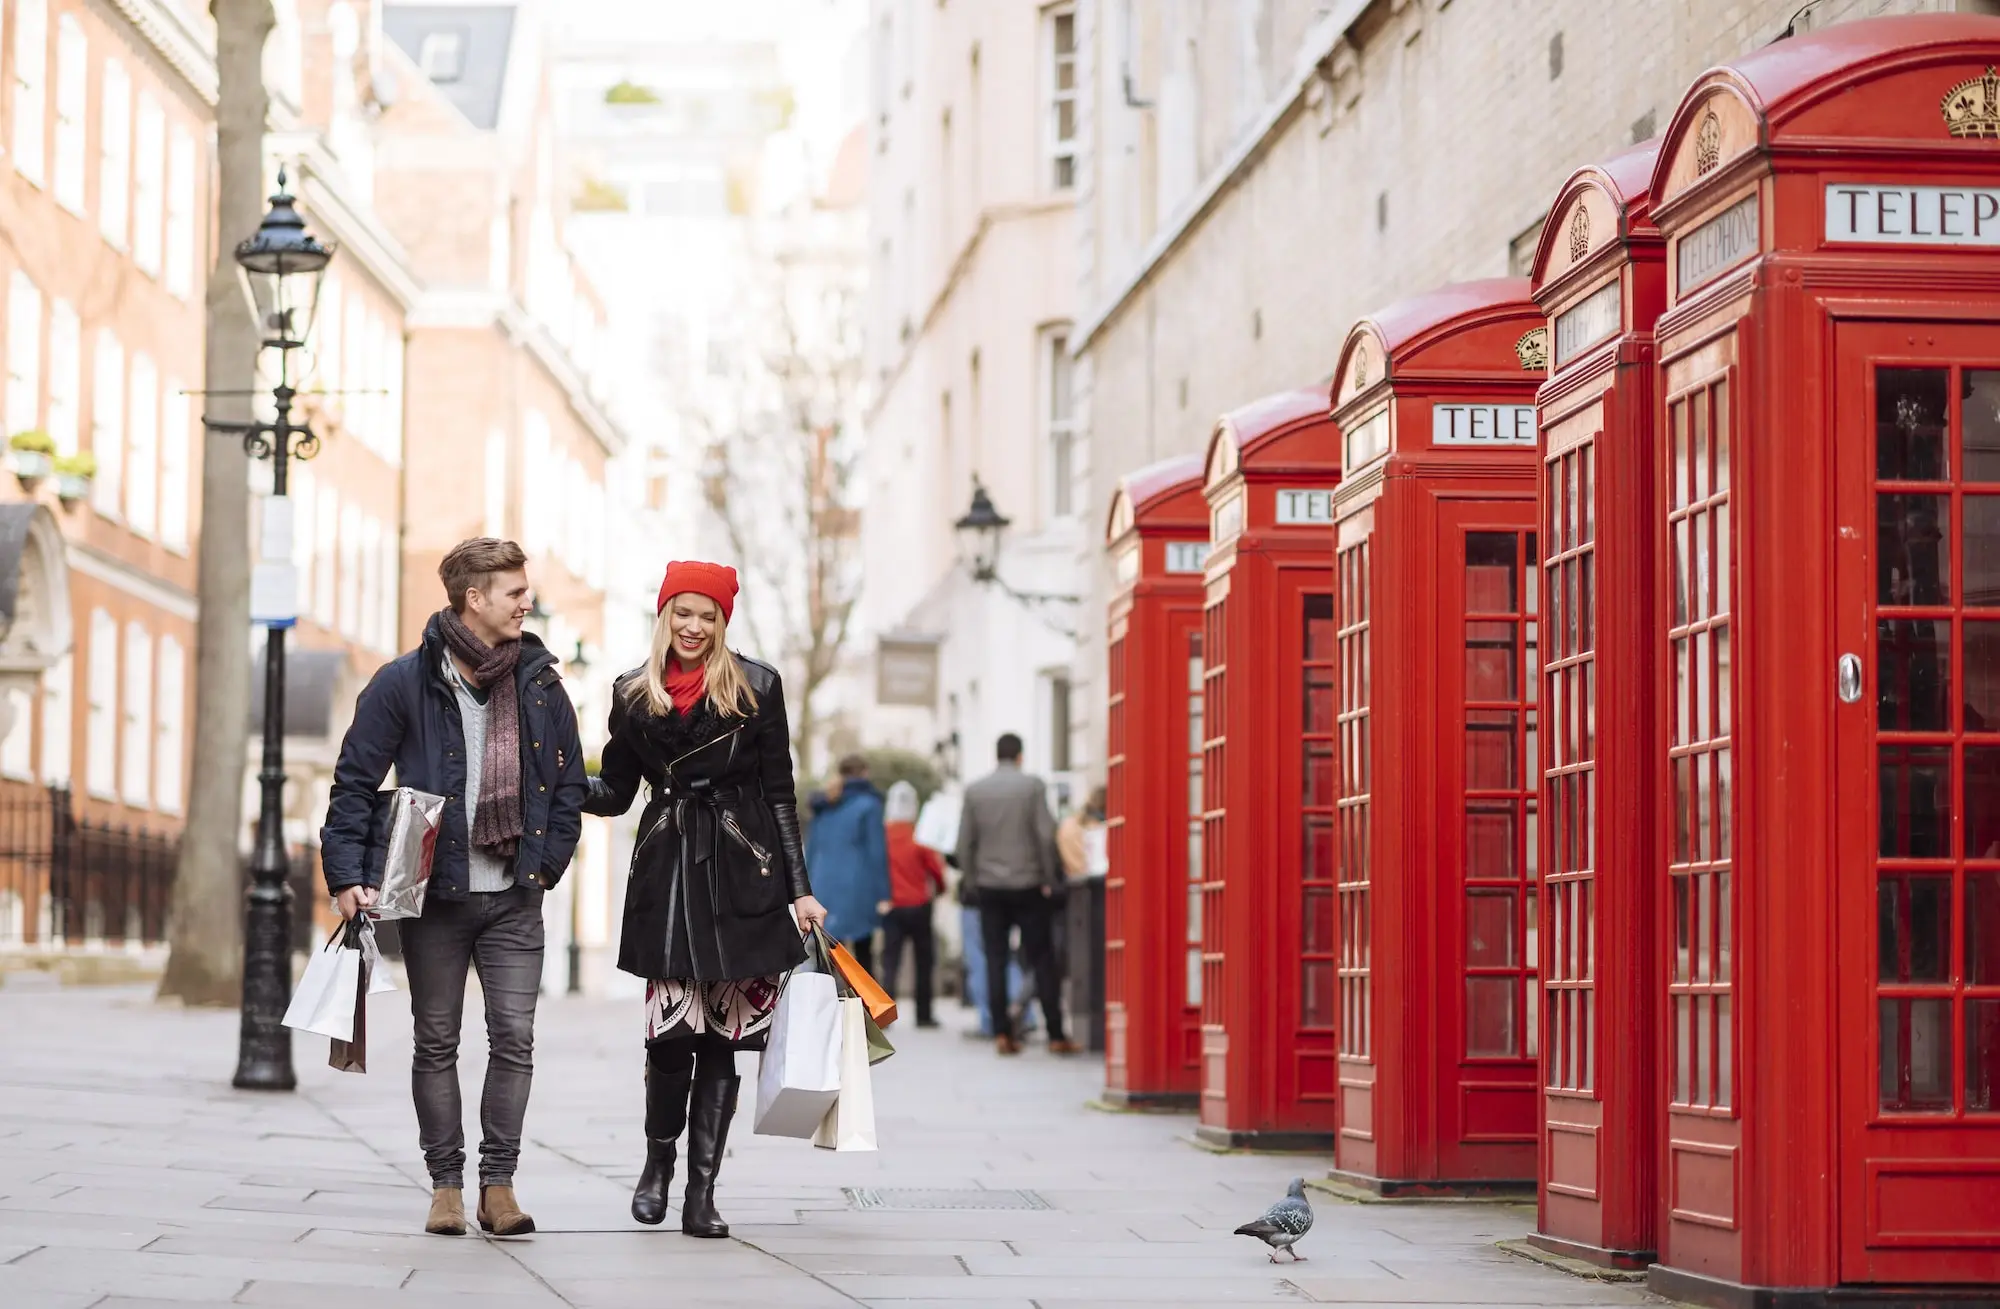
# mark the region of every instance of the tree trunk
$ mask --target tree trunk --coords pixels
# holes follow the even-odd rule
[[[186,827],[181,840],[169,927],[170,956],[158,994],[192,1004],[234,1006],[240,999],[244,903],[242,861],[239,851],[250,698],[249,587],[252,563],[249,542],[250,491],[245,456],[238,438],[216,434],[203,441],[194,740],[200,744],[191,773]],[[270,101],[263,79],[263,49],[275,23],[272,0],[210,0],[217,31],[219,98],[216,114],[219,187],[214,261],[206,292],[205,415],[220,420],[245,420],[252,414],[248,392],[256,388],[259,333],[244,304],[232,255],[235,244],[253,233],[261,219],[265,200],[263,142]]]

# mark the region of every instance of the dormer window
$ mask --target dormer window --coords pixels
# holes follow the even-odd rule
[[[420,46],[418,63],[424,75],[434,83],[449,83],[458,81],[463,74],[464,58],[464,32],[455,30],[434,32],[425,35]]]

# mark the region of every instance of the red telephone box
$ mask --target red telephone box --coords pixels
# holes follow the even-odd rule
[[[1658,1089],[1655,947],[1658,852],[1652,806],[1659,775],[1654,668],[1661,636],[1653,600],[1656,543],[1665,533],[1654,495],[1654,324],[1665,305],[1664,247],[1650,216],[1648,193],[1659,144],[1650,142],[1569,177],[1549,212],[1535,263],[1536,299],[1550,318],[1551,375],[1539,394],[1542,434],[1543,695],[1540,882],[1543,1062],[1537,1244],[1600,1263],[1631,1267],[1650,1262],[1656,1249]]]
[[[1524,278],[1449,285],[1361,320],[1348,333],[1335,377],[1335,419],[1345,437],[1344,477],[1335,502],[1340,690],[1339,860],[1340,1108],[1335,1175],[1386,1192],[1527,1186],[1535,1176],[1537,1127],[1537,683],[1536,388],[1544,377],[1547,331]]]
[[[1202,1075],[1199,1136],[1226,1145],[1313,1150],[1329,1147],[1335,1118],[1334,793],[1334,609],[1326,553],[1332,525],[1332,493],[1340,479],[1339,439],[1322,389],[1272,395],[1222,417],[1209,443],[1204,475],[1212,545],[1205,576],[1202,903]]]
[[[1651,188],[1655,219],[1668,244],[1669,308],[1657,324],[1661,515],[1668,525],[1655,594],[1665,613],[1657,673],[1664,719],[1661,972],[1666,1029],[1660,1290],[1715,1303],[1750,1303],[1756,1288],[1869,1287],[1870,1303],[1939,1301],[1948,1285],[1990,1298],[2000,1262],[2000,326],[2000,20],[1939,15],[1851,22],[1770,45],[1695,82],[1666,132]]]
[[[1108,671],[1106,946],[1106,1101],[1119,1106],[1195,1108],[1199,1086],[1201,989],[1202,611],[1209,524],[1203,494],[1203,458],[1192,454],[1153,465],[1124,478],[1112,501],[1106,540],[1116,586],[1109,604]]]

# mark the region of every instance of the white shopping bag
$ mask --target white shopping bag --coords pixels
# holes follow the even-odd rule
[[[363,915],[359,942],[362,955],[364,975],[369,979],[366,991],[367,995],[393,992],[397,989],[393,978],[382,960],[375,932],[373,915]]]
[[[753,1130],[755,1134],[809,1139],[838,1097],[841,1085],[842,1015],[834,978],[827,973],[798,971],[791,976],[780,999],[761,1059]]]
[[[362,959],[359,931],[347,923],[333,934],[321,951],[312,957],[299,981],[282,1025],[344,1041],[353,1039],[355,1011],[360,998]]]
[[[872,1090],[866,1002],[858,998],[843,998],[840,1002],[842,1032],[839,1094],[833,1108],[829,1110],[813,1137],[813,1145],[843,1152],[874,1151],[878,1148]]]

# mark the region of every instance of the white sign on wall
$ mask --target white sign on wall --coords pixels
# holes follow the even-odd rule
[[[1825,239],[1830,242],[1912,245],[2000,246],[2000,188],[1963,186],[1897,186],[1828,184],[1825,193]]]
[[[1530,405],[1461,404],[1433,404],[1433,444],[1451,446],[1534,446],[1537,438],[1536,409]]]
[[[1334,520],[1333,509],[1333,492],[1329,489],[1279,489],[1276,494],[1276,522],[1281,525],[1297,525],[1332,524]]]
[[[1165,572],[1169,574],[1195,574],[1203,572],[1210,547],[1208,542],[1195,542],[1177,541],[1167,543],[1165,553]]]

